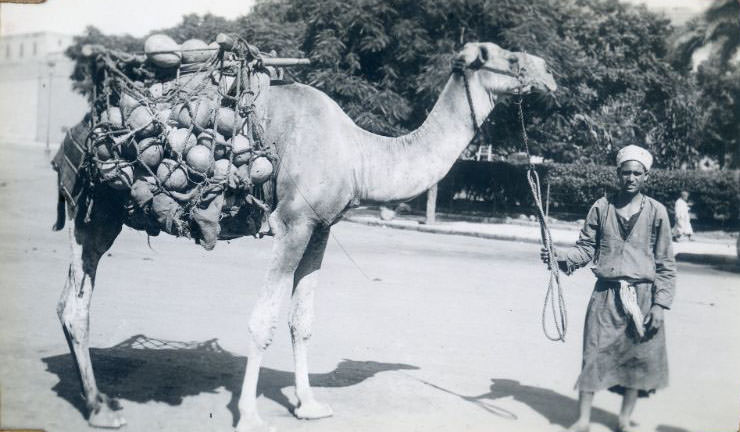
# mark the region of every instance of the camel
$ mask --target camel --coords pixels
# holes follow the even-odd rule
[[[492,43],[469,43],[453,58],[455,68],[428,117],[417,130],[396,138],[375,135],[356,126],[334,101],[317,89],[299,83],[272,87],[266,110],[266,142],[274,143],[281,160],[276,173],[277,205],[269,217],[269,225],[274,237],[271,260],[264,284],[248,322],[248,361],[238,405],[240,416],[236,431],[270,430],[256,410],[257,384],[263,355],[271,343],[283,301],[290,295],[289,329],[292,339],[295,367],[295,390],[298,402],[293,414],[300,419],[317,419],[333,415],[330,408],[315,399],[308,377],[307,353],[313,317],[314,295],[331,226],[350,208],[366,203],[400,202],[417,196],[438,182],[448,171],[491,111],[497,98],[501,95],[534,90],[555,91],[556,85],[543,59],[532,55],[508,51]],[[82,224],[79,213],[69,229],[72,257],[67,280],[56,309],[79,372],[89,412],[90,426],[116,428],[126,423],[114,403],[97,389],[89,352],[89,308],[99,261],[121,231],[125,212],[113,190],[108,198],[97,200],[88,223]]]

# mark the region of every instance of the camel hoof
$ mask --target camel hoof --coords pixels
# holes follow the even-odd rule
[[[105,428],[116,429],[126,425],[126,420],[121,415],[106,404],[102,404],[92,411],[89,417],[88,422],[90,426],[98,428]]]
[[[317,419],[329,417],[333,415],[332,409],[328,405],[322,404],[314,401],[307,403],[302,403],[294,410],[294,414],[297,418],[310,420],[313,419]]]
[[[272,426],[264,422],[260,418],[250,419],[246,419],[242,418],[239,422],[236,428],[235,432],[276,432],[276,429]]]

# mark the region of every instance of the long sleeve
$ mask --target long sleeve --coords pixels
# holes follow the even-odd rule
[[[676,266],[672,245],[672,239],[669,219],[665,208],[661,206],[657,209],[654,229],[656,234],[654,253],[656,272],[653,291],[653,303],[668,309],[672,304],[675,292]]]
[[[558,252],[558,263],[560,268],[567,274],[571,274],[574,270],[584,266],[593,260],[598,248],[598,238],[600,230],[600,208],[598,200],[591,208],[588,213],[585,222],[575,246]]]

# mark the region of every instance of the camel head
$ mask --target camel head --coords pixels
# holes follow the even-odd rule
[[[526,93],[533,90],[545,92],[555,91],[557,86],[553,77],[548,71],[546,63],[542,58],[525,53],[508,51],[493,43],[467,43],[464,47],[455,57],[453,61],[453,69],[462,72],[469,70],[475,74],[482,85],[492,96],[498,94],[510,94],[518,92]]]

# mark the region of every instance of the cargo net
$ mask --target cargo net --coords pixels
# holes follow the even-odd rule
[[[93,89],[89,133],[85,144],[89,186],[106,185],[113,189],[130,192],[126,206],[126,224],[156,236],[161,230],[173,235],[193,238],[207,249],[213,249],[217,239],[269,233],[264,221],[270,210],[272,181],[277,160],[273,148],[265,143],[263,137],[264,103],[274,69],[264,66],[259,50],[236,36],[219,35],[219,42],[207,46],[204,42],[179,45],[165,35],[155,35],[146,40],[144,54],[131,54],[87,46]],[[94,202],[88,200],[88,215]]]

